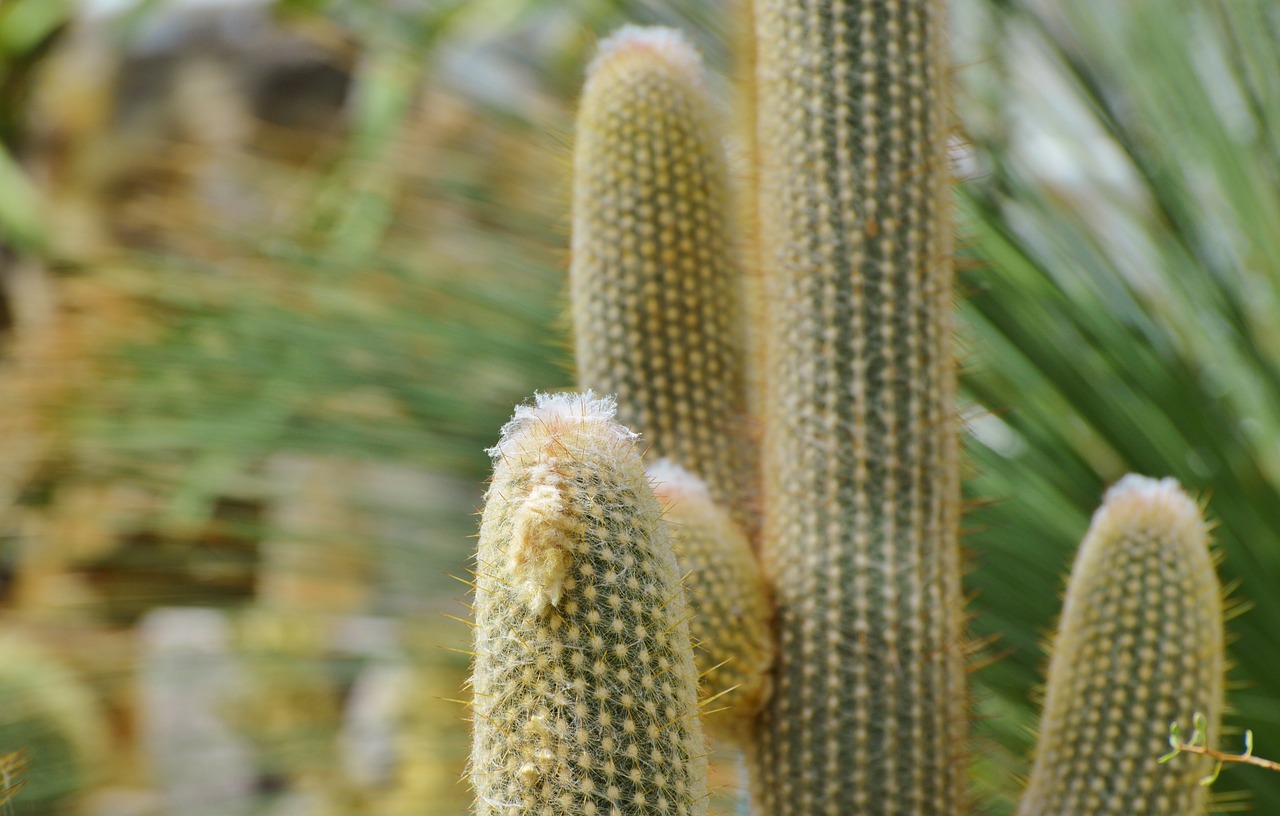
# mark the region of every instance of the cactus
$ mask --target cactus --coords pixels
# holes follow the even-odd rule
[[[0,634],[0,757],[16,754],[25,762],[21,788],[13,791],[10,805],[16,813],[40,816],[74,812],[85,793],[98,781],[103,764],[109,760],[107,726],[97,700],[69,670],[33,643],[14,633]]]
[[[671,29],[626,27],[604,41],[588,72],[579,117],[576,149],[572,284],[580,388],[617,393],[619,420],[645,437],[650,458],[668,457],[653,476],[674,524],[695,617],[696,660],[706,699],[715,701],[707,724],[724,738],[737,739],[762,702],[769,659],[767,603],[758,564],[745,536],[757,526],[751,503],[754,447],[746,438],[741,269],[730,234],[727,167],[698,55],[679,33]],[[734,612],[753,615],[731,634],[715,631]]]
[[[1018,812],[1022,816],[1098,816],[1140,814],[1178,815],[1203,813],[1208,788],[1195,783],[1212,767],[1208,758],[1183,754],[1166,765],[1157,764],[1168,745],[1170,723],[1180,723],[1189,730],[1197,713],[1206,720],[1208,734],[1215,734],[1223,702],[1223,617],[1220,591],[1207,545],[1208,531],[1197,506],[1172,479],[1156,480],[1129,475],[1108,490],[1076,557],[1050,666],[1047,692],[1034,770]]]
[[[645,436],[652,456],[670,458],[705,480],[715,500],[728,508],[746,531],[756,526],[750,508],[754,468],[745,426],[746,400],[743,359],[742,274],[730,230],[727,168],[698,56],[678,32],[670,29],[626,27],[605,41],[589,70],[577,122],[571,279],[579,388],[617,395],[620,422]]]
[[[780,646],[775,692],[760,721],[756,770],[766,812],[783,816],[822,813],[959,815],[966,807],[964,748],[967,739],[958,530],[959,502],[951,325],[952,287],[942,6],[939,2],[756,2],[761,244],[767,299],[762,557],[776,596]]]
[[[494,451],[495,469],[482,520],[476,567],[476,656],[473,674],[475,727],[470,771],[479,815],[610,816],[623,813],[698,816],[706,810],[706,758],[696,700],[697,684],[683,592],[670,540],[631,433],[615,422],[613,403],[588,396],[540,397],[535,406],[518,409]]]
[[[709,732],[737,744],[743,740],[769,692],[769,671],[774,657],[771,602],[759,565],[745,536],[712,498],[703,481],[669,460],[660,460],[648,469],[657,497],[667,508],[663,517],[670,523],[678,562],[687,575],[688,600],[692,611],[691,630],[704,693],[704,722]]]
[[[716,165],[706,104],[694,59],[674,35],[629,29],[606,42],[591,69],[577,128],[573,290],[580,384],[618,393],[621,413],[670,464],[655,471],[689,575],[695,634],[746,674],[707,672],[710,694],[739,695],[726,729],[745,744],[755,813],[765,816],[960,816],[970,810],[966,772],[969,741],[959,543],[959,511],[943,4],[941,0],[753,0],[757,202],[741,208],[758,220],[764,332],[745,346],[728,319],[746,321],[719,186],[687,168]],[[635,449],[591,402],[565,398],[522,410],[504,432],[481,533],[477,602],[476,738],[471,767],[481,813],[565,814],[584,810],[650,816],[670,809],[584,797],[582,783],[599,792],[598,764],[628,763],[607,725],[580,775],[572,771],[566,741],[587,739],[560,714],[573,703],[563,678],[591,687],[580,671],[580,582],[603,570],[589,555],[611,527],[626,525],[637,544],[662,535],[647,523],[653,496],[633,481]],[[1174,485],[1129,477],[1108,494],[1077,565],[1121,559],[1103,578],[1127,580],[1141,591],[1120,597],[1095,577],[1075,576],[1051,673],[1043,741],[1020,816],[1082,816],[1094,813],[1193,814],[1203,807],[1192,756],[1158,767],[1169,725],[1157,720],[1204,714],[1215,726],[1222,706],[1221,607],[1198,510]],[[763,370],[720,377],[734,362],[720,353],[749,346],[763,350]],[[757,453],[745,435],[745,406],[760,406],[764,443]],[[1175,623],[1152,622],[1142,592],[1174,604]],[[1115,632],[1088,620],[1087,607],[1115,603]],[[693,790],[701,759],[690,748],[680,783]],[[741,488],[757,483],[763,522],[756,524]],[[632,772],[672,779],[671,752],[656,751],[661,767]],[[759,552],[766,585],[754,590],[755,563],[734,524]],[[593,687],[614,705],[632,693],[616,683]],[[686,694],[672,721],[693,722],[691,697]],[[758,382],[763,393],[747,399],[736,382]],[[614,443],[589,446],[587,424]],[[758,633],[774,630],[777,643],[758,647]],[[588,488],[606,477],[633,487]],[[606,505],[581,498],[593,491],[612,495]],[[1133,672],[1108,680],[1104,665]],[[585,529],[601,530],[591,545],[582,542]]]

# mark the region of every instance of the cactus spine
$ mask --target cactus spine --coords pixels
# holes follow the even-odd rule
[[[952,816],[966,811],[964,750],[968,739],[958,542],[958,488],[951,319],[952,304],[943,4],[934,0],[756,0],[756,19],[761,256],[767,295],[763,561],[778,604],[779,662],[773,696],[758,724],[756,773],[765,811],[773,816],[900,814]]]
[[[745,427],[746,401],[743,367],[742,273],[728,225],[727,168],[699,57],[679,33],[671,29],[626,27],[604,41],[588,72],[576,126],[574,200],[571,279],[579,386],[617,395],[620,422],[645,435],[654,457],[669,457],[705,480],[712,494],[749,531],[755,524],[748,506],[754,467]]]
[[[1172,479],[1158,480],[1129,475],[1109,490],[1076,556],[1049,670],[1047,693],[1033,773],[1018,812],[1022,816],[1190,816],[1203,813],[1208,790],[1195,782],[1210,769],[1204,758],[1181,754],[1166,766],[1156,762],[1167,749],[1170,722],[1178,721],[1188,733],[1196,712],[1206,717],[1210,738],[1215,734],[1223,703],[1224,649],[1221,593],[1207,545],[1208,533],[1197,506]]]
[[[690,626],[704,695],[704,724],[709,732],[735,743],[743,739],[769,691],[768,674],[774,655],[771,626],[772,608],[767,588],[751,545],[723,509],[715,503],[702,480],[669,460],[661,460],[648,469],[656,494],[665,507],[664,519],[670,524],[678,562],[687,574],[688,601],[693,612]]]
[[[613,403],[584,396],[539,396],[536,406],[519,408],[494,451],[495,470],[482,519],[477,562],[474,730],[471,775],[480,816],[700,816],[706,809],[706,758],[696,700],[697,686],[684,597],[671,544],[631,432],[614,422]]]

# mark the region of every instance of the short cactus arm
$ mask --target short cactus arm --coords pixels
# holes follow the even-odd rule
[[[1021,816],[1192,816],[1204,812],[1208,789],[1198,783],[1212,768],[1212,759],[1186,752],[1161,765],[1159,759],[1168,751],[1170,724],[1177,722],[1189,733],[1198,714],[1207,734],[1215,735],[1223,705],[1224,646],[1221,592],[1207,544],[1208,532],[1197,505],[1170,479],[1160,481],[1130,475],[1109,490],[1077,554],[1050,665],[1045,706],[1032,776],[1017,813]]]
[[[749,441],[744,369],[743,281],[737,246],[731,235],[726,159],[699,57],[682,35],[671,29],[628,26],[606,39],[588,72],[576,126],[571,283],[579,386],[618,396],[619,421],[646,436],[652,458],[668,457],[705,480],[714,498],[749,532],[756,524],[751,500],[755,449]]]
[[[769,672],[774,656],[771,601],[757,558],[744,534],[710,495],[704,483],[693,474],[668,460],[660,460],[648,469],[656,493],[665,510],[664,518],[670,526],[679,564],[685,570],[689,604],[694,613],[691,623],[696,661],[702,677],[704,724],[708,731],[732,743],[741,743],[769,692]]]
[[[494,450],[495,468],[483,515],[477,557],[474,687],[474,733],[470,772],[479,816],[700,816],[706,811],[706,764],[686,606],[671,543],[632,434],[614,420],[612,403],[587,396],[541,396],[535,406],[519,409]]]
[[[775,690],[758,726],[755,776],[764,811],[773,816],[829,814],[955,816],[966,811],[965,749],[968,742],[958,542],[958,479],[951,321],[952,299],[944,4],[935,0],[755,0],[761,251],[767,309],[763,557],[778,605],[779,659]]]

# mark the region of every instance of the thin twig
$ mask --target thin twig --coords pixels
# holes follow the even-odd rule
[[[1200,784],[1206,786],[1213,784],[1217,779],[1225,763],[1245,764],[1270,770],[1280,772],[1280,762],[1253,756],[1253,732],[1246,729],[1244,738],[1245,748],[1243,754],[1232,754],[1219,751],[1208,747],[1207,720],[1202,714],[1196,713],[1193,717],[1194,730],[1190,741],[1184,743],[1180,737],[1180,729],[1177,722],[1171,723],[1169,741],[1172,751],[1159,758],[1159,763],[1166,763],[1181,753],[1188,753],[1208,757],[1217,761],[1211,773],[1200,780]]]

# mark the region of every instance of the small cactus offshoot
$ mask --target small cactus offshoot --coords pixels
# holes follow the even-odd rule
[[[767,696],[774,651],[771,601],[757,558],[743,533],[722,508],[715,503],[702,480],[669,460],[660,460],[648,469],[656,494],[665,507],[664,518],[670,525],[678,562],[685,574],[697,666],[702,678],[704,724],[710,732],[733,741],[741,741]]]
[[[1224,648],[1221,590],[1208,546],[1208,529],[1195,502],[1171,479],[1157,480],[1129,474],[1108,491],[1077,554],[1050,663],[1046,699],[1033,772],[1019,809],[1020,816],[1190,816],[1203,812],[1208,792],[1197,782],[1210,772],[1210,759],[1187,752],[1162,762],[1171,722],[1196,723],[1201,734],[1215,733],[1223,706]]]

